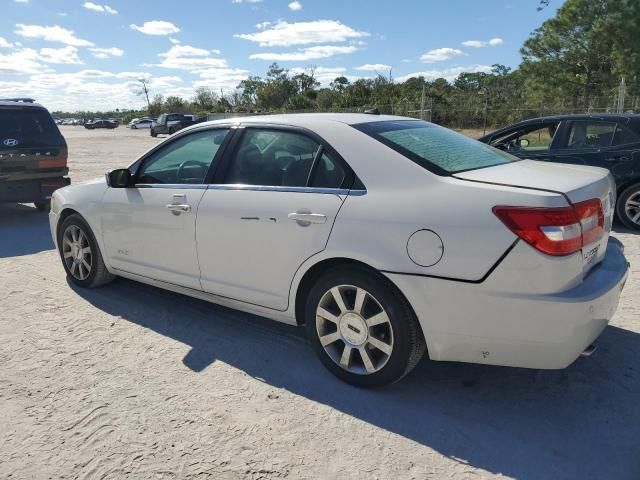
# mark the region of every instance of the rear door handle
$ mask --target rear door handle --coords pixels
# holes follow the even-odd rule
[[[314,213],[288,213],[288,218],[295,221],[302,226],[306,226],[312,224],[322,224],[326,223],[327,219],[326,215],[322,214]]]
[[[166,207],[168,209],[173,213],[177,215],[181,213],[186,213],[191,211],[191,206],[187,204],[167,204]]]

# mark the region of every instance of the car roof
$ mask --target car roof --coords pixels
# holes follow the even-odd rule
[[[593,113],[589,114],[575,114],[555,115],[533,118],[521,121],[513,124],[514,125],[532,123],[537,123],[558,120],[556,121],[569,120],[582,120],[595,119],[617,121],[626,121],[630,119],[640,119],[640,114],[605,113]]]
[[[418,121],[414,118],[387,115],[352,113],[300,113],[296,114],[285,114],[245,116],[233,117],[205,122],[189,127],[189,129],[201,127],[206,125],[227,124],[234,123],[239,124],[246,123],[276,125],[296,126],[310,128],[328,122],[340,123],[351,125],[384,121],[394,121],[403,120]]]
[[[34,102],[30,102],[13,100],[8,100],[0,99],[0,107],[11,107],[13,106],[23,108],[34,108],[45,109],[45,107],[40,104]]]

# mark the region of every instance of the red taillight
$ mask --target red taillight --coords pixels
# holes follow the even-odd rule
[[[67,160],[63,158],[64,159],[44,159],[38,160],[37,167],[42,169],[67,167]]]
[[[530,207],[497,206],[493,208],[493,212],[508,228],[525,241],[543,253],[556,256],[568,255],[577,251],[600,238],[603,233],[604,217],[602,206],[600,200],[594,199],[578,203],[572,206],[548,208]]]

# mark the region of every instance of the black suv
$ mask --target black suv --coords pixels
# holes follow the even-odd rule
[[[48,211],[51,194],[58,188],[69,185],[67,161],[68,152],[65,140],[48,111],[31,99],[0,99],[0,203],[33,202],[39,211]]]
[[[615,179],[618,197],[615,208],[617,218],[629,228],[640,230],[640,115],[606,114],[581,114],[556,116],[530,119],[502,128],[479,139],[483,142],[522,158],[552,162],[594,166],[608,169]]]

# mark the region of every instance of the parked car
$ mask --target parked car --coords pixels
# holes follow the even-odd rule
[[[49,207],[49,200],[53,192],[58,188],[69,185],[67,161],[67,146],[64,138],[46,108],[30,99],[9,99],[0,101],[0,202],[4,203],[33,202],[38,210],[47,211]]]
[[[111,121],[107,120],[95,120],[84,123],[84,127],[87,129],[98,129],[100,128],[113,129],[117,128],[117,124]]]
[[[311,343],[324,365],[341,379],[360,386],[379,386],[394,382],[410,371],[427,350],[430,359],[548,369],[567,367],[581,354],[588,354],[615,311],[629,268],[620,242],[609,237],[615,184],[606,169],[522,160],[444,128],[423,121],[399,117],[361,114],[298,114],[215,121],[196,125],[169,137],[126,168],[113,170],[104,178],[55,192],[50,217],[51,231],[70,281],[81,287],[98,287],[120,276],[292,324],[305,324]]]
[[[519,157],[543,161],[602,167],[608,169],[612,174],[616,182],[617,201],[615,208],[617,218],[629,228],[640,230],[640,115],[622,115],[600,114],[598,115],[571,115],[536,118],[520,122],[498,130],[483,137],[479,141],[489,144]]]
[[[153,120],[148,118],[141,118],[143,119],[138,119],[130,124],[130,128],[133,129],[140,129],[151,128],[152,123],[153,125]]]
[[[157,120],[153,122],[150,128],[150,133],[152,137],[156,137],[159,134],[167,134],[171,135],[180,130],[187,127],[206,120],[205,118],[198,120],[193,120],[193,116],[183,115],[185,114],[170,113],[160,115]]]

